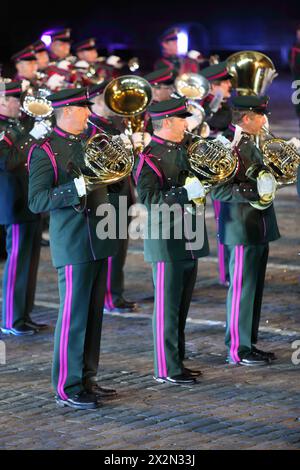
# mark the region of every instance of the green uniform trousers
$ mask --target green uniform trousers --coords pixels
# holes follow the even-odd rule
[[[197,275],[198,260],[182,260],[184,261],[164,262],[158,262],[152,263],[153,280],[155,289],[155,297],[153,323],[154,353],[154,368],[156,377],[170,377],[181,374],[183,370],[183,361],[185,354],[185,328],[187,316]]]
[[[25,323],[29,315],[33,308],[40,251],[41,233],[41,221],[6,225],[6,249],[8,254],[4,269],[2,287],[3,296],[2,307],[2,327],[9,329],[22,327]]]
[[[111,310],[115,307],[115,303],[122,298],[124,290],[124,267],[126,259],[129,239],[118,239],[118,249],[117,254],[113,256],[108,258],[108,264],[107,285],[105,297],[105,305],[106,309]]]
[[[53,386],[60,398],[66,399],[73,394],[83,390],[85,382],[96,376],[99,362],[101,333],[107,270],[107,259],[91,262],[65,266],[58,268],[58,281],[60,301],[60,308],[55,332],[52,377]]]
[[[240,245],[227,245],[230,255],[230,284],[227,297],[227,320],[225,340],[229,355],[232,361],[239,362],[241,355],[251,351],[252,345],[257,342],[265,276],[269,249],[268,244],[248,246]]]

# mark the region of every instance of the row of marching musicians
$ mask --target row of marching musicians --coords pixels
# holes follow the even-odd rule
[[[89,87],[63,89],[43,98],[24,99],[23,107],[29,115],[47,116],[53,110],[56,122],[50,134],[42,121],[35,122],[29,133],[18,121],[22,83],[18,81],[2,81],[0,107],[2,130],[0,147],[1,157],[1,170],[2,223],[6,226],[8,257],[4,269],[3,289],[2,334],[31,335],[45,327],[31,319],[39,255],[40,213],[50,212],[51,256],[58,273],[60,307],[55,333],[53,371],[53,383],[58,404],[78,408],[96,408],[102,396],[115,395],[115,390],[102,387],[95,381],[99,359],[103,305],[113,306],[111,287],[112,260],[120,248],[119,240],[98,238],[96,228],[100,218],[96,209],[109,201],[118,208],[118,198],[127,184],[133,199],[131,175],[132,171],[139,198],[149,212],[153,204],[180,205],[183,209],[178,223],[184,223],[186,206],[191,210],[193,227],[209,190],[213,199],[218,202],[218,233],[220,245],[225,246],[228,254],[229,285],[227,299],[227,326],[226,331],[227,363],[250,366],[268,365],[276,356],[256,347],[269,242],[279,238],[273,203],[278,182],[295,178],[300,158],[296,150],[300,143],[296,138],[289,143],[268,140],[263,144],[257,139],[266,123],[268,96],[238,96],[232,99],[232,124],[228,124],[227,137],[232,130],[231,141],[222,136],[211,140],[200,137],[194,142],[186,142],[186,133],[196,128],[203,133],[203,115],[213,120],[229,106],[222,99],[230,94],[231,76],[228,63],[223,62],[203,69],[201,82],[198,77],[177,82],[179,96],[159,99],[159,95],[172,90],[170,68],[160,69],[148,75],[148,81],[135,76]],[[205,229],[202,246],[196,250],[191,249],[188,238],[175,239],[171,237],[145,238],[145,260],[152,265],[155,294],[153,324],[155,381],[194,385],[202,372],[185,367],[185,325],[197,273],[197,258],[208,255],[208,241]],[[132,129],[136,120],[130,120],[130,111],[122,109],[122,102],[135,109],[134,117],[146,107],[149,133],[139,132],[133,141],[116,129],[110,112],[125,116]],[[281,146],[277,149],[278,159],[284,154],[288,165],[277,167],[265,160],[268,154],[276,151],[272,144]],[[187,94],[194,95],[204,88],[199,104],[186,99]],[[95,123],[102,136],[94,135]],[[138,149],[134,159],[132,141]],[[156,99],[152,102],[150,82]],[[183,88],[186,94],[180,97]]]

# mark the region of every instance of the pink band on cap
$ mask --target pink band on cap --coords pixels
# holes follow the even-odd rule
[[[69,100],[57,101],[56,103],[52,103],[52,106],[55,107],[60,106],[66,104],[68,104],[81,101],[87,101],[87,98],[85,97],[78,97],[76,98],[70,98]]]
[[[170,115],[168,114],[173,114],[179,111],[186,110],[186,106],[182,106],[177,108],[176,108],[172,110],[159,113],[150,113],[149,112],[150,116],[156,117],[154,116],[162,116],[167,114]]]

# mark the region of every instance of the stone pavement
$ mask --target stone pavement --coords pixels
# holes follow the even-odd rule
[[[135,449],[160,450],[247,449],[300,449],[300,284],[299,247],[300,202],[293,187],[278,191],[276,207],[282,238],[271,246],[264,300],[259,347],[275,351],[279,359],[270,366],[259,368],[238,367],[225,365],[224,330],[226,289],[218,285],[214,218],[210,202],[208,202],[207,219],[211,249],[210,257],[200,260],[198,278],[187,326],[187,367],[201,368],[203,376],[195,386],[178,386],[156,383],[152,378],[152,284],[149,266],[144,263],[141,242],[131,242],[126,268],[126,293],[128,298],[137,299],[140,305],[139,313],[130,315],[106,314],[104,318],[102,346],[98,379],[103,385],[115,387],[119,391],[117,399],[103,401],[103,407],[94,411],[77,411],[56,406],[50,382],[53,333],[57,314],[58,296],[55,271],[51,265],[49,250],[43,247],[34,319],[48,322],[52,325],[48,331],[28,338],[5,337],[6,364],[1,364],[1,342],[0,347],[0,449],[82,449],[131,450]],[[297,127],[292,112],[281,119],[275,109],[273,121],[278,129],[289,121],[287,132],[296,134]]]

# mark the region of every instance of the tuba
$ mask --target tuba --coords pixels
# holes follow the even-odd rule
[[[95,189],[100,186],[112,184],[120,181],[130,175],[134,164],[134,160],[133,153],[127,150],[122,140],[117,136],[111,136],[102,131],[101,132],[93,136],[86,142],[84,150],[84,160],[86,168],[89,170],[89,175],[85,174],[83,175],[86,185],[91,189]],[[96,125],[90,121],[89,122],[94,126]]]
[[[274,176],[279,187],[296,183],[297,179],[297,170],[300,163],[300,155],[293,145],[289,144],[283,139],[275,137],[269,130],[263,128],[266,137],[269,134],[272,138],[270,139],[264,138],[261,147],[264,162]]]
[[[143,121],[142,114],[150,103],[152,99],[152,91],[151,86],[148,81],[141,77],[130,75],[123,75],[111,81],[106,87],[104,91],[104,101],[107,107],[116,114],[127,119],[128,132],[131,134],[134,132],[143,132]]]
[[[271,59],[263,53],[256,51],[240,51],[229,56],[227,60],[227,68],[229,73],[233,76],[232,81],[233,87],[236,88],[238,95],[262,95],[265,93],[266,89],[272,82],[274,78],[278,75]]]
[[[188,146],[187,153],[189,163],[191,168],[196,175],[201,175],[201,181],[207,193],[214,187],[229,182],[235,175],[238,168],[238,160],[236,155],[222,143],[216,140],[209,140],[202,138],[197,138],[197,140]]]

